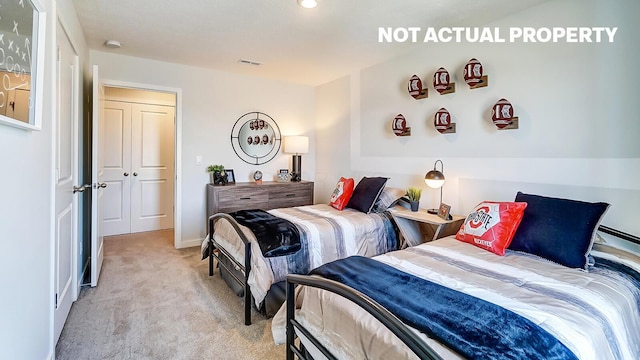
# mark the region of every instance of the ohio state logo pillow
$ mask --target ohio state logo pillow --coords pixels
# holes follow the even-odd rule
[[[502,256],[505,254],[505,250],[510,244],[522,219],[527,203],[523,202],[498,202],[484,201],[475,207],[472,213],[468,215],[464,223],[456,235],[456,239],[469,243]]]
[[[350,200],[354,190],[354,179],[341,177],[336,186],[330,198],[330,205],[338,210],[343,210],[346,206]]]

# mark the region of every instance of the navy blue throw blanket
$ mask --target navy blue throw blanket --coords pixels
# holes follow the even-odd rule
[[[342,283],[365,294],[383,306],[405,323],[447,346],[465,358],[474,359],[578,359],[575,355],[563,344],[542,328],[521,316],[494,304],[431,282],[401,271],[383,263],[362,256],[354,256],[323,265],[310,272]]]
[[[273,257],[286,255],[295,253],[301,249],[300,236],[299,230],[293,223],[262,210],[256,209],[250,210],[242,210],[228,214],[240,224],[249,228],[254,234],[264,257]]]

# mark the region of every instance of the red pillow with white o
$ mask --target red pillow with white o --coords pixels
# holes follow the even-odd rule
[[[484,201],[476,206],[472,212],[467,217],[464,223],[456,235],[456,239],[466,242],[499,255],[503,256],[506,250],[509,246],[522,219],[527,203],[523,202],[500,202]]]
[[[341,177],[336,186],[330,198],[330,205],[338,210],[343,210],[346,206],[351,198],[355,186],[353,178],[347,178]]]

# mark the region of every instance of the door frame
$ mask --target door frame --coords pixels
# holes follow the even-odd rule
[[[173,93],[176,97],[175,110],[174,149],[174,170],[175,174],[174,189],[174,248],[181,248],[185,246],[182,244],[181,227],[181,203],[182,195],[181,191],[182,177],[181,171],[182,141],[182,89],[152,84],[147,84],[108,79],[104,78],[103,83],[104,87],[123,88],[150,91]]]

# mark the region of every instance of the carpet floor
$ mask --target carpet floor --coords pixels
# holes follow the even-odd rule
[[[275,347],[271,333],[271,321],[254,310],[251,327],[243,325],[243,300],[232,292],[220,277],[218,272],[212,277],[208,277],[208,261],[200,259],[199,247],[176,250],[173,245],[173,230],[168,230],[107,237],[104,243],[104,262],[97,288],[83,287],[78,299],[73,305],[56,348],[56,359],[283,359],[285,355],[284,345]]]

